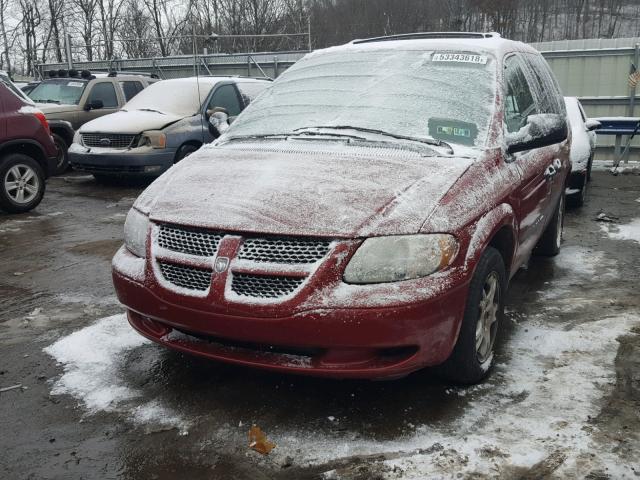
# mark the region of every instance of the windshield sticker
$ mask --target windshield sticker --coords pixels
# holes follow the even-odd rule
[[[488,62],[488,57],[484,55],[471,54],[459,53],[434,53],[432,57],[432,62],[446,62],[465,63],[480,64],[484,65]]]
[[[478,128],[476,124],[467,122],[440,118],[429,118],[428,125],[429,135],[434,138],[448,142],[456,143],[473,146],[478,133]]]
[[[81,82],[75,82],[71,81],[73,82],[68,82],[67,85],[69,87],[78,87],[80,88],[84,86],[85,85]]]

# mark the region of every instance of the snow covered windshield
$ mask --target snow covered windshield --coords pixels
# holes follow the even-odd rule
[[[78,104],[88,82],[83,79],[52,79],[44,81],[35,87],[29,94],[32,100],[39,103],[49,103],[71,105],[76,105]]]
[[[289,69],[234,122],[222,140],[234,137],[288,134],[304,131],[307,127],[342,127],[338,130],[344,134],[358,132],[345,130],[345,126],[381,131],[406,137],[433,138],[452,144],[456,143],[471,146],[484,146],[488,127],[494,109],[496,61],[492,56],[466,52],[431,51],[407,48],[378,48],[329,49],[308,55]],[[314,131],[331,132],[331,128]]]
[[[196,81],[187,79],[183,80],[172,80],[156,82],[143,90],[132,99],[124,105],[123,110],[127,111],[140,110],[145,110],[158,111],[164,113],[172,113],[184,117],[196,114],[211,90],[211,83],[201,82],[199,89]]]

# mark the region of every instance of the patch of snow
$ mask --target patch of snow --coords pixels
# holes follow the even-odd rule
[[[39,113],[42,114],[41,110],[32,105],[23,105],[18,111],[18,113],[23,114],[35,114]]]
[[[640,218],[636,218],[629,223],[620,225],[600,224],[600,228],[612,238],[620,240],[631,240],[640,243]]]
[[[122,314],[104,318],[91,325],[62,338],[43,350],[62,366],[64,371],[60,378],[54,382],[51,392],[54,395],[71,395],[82,403],[90,415],[100,411],[115,412],[123,412],[135,423],[151,423],[163,426],[172,426],[184,431],[188,427],[187,423],[169,409],[157,403],[152,402],[131,408],[132,402],[142,397],[142,392],[128,385],[122,373],[126,360],[127,353],[150,342],[131,328],[126,319],[126,315]]]
[[[273,454],[275,461],[294,452],[304,443],[305,448],[296,452],[300,464],[321,464],[356,455],[403,452],[398,458],[385,461],[388,466],[401,468],[404,472],[403,479],[442,478],[483,474],[494,477],[518,467],[528,468],[559,451],[567,457],[554,473],[560,478],[585,476],[592,470],[603,468],[614,478],[634,477],[632,468],[640,465],[620,461],[616,454],[599,447],[593,437],[596,428],[589,425],[589,419],[597,415],[604,397],[610,392],[616,380],[614,362],[618,345],[617,338],[640,324],[638,315],[624,315],[583,324],[572,329],[565,325],[545,325],[543,317],[518,327],[509,343],[511,354],[506,364],[497,365],[492,377],[483,385],[491,388],[481,389],[471,388],[470,401],[462,415],[451,425],[428,424],[418,427],[415,433],[392,441],[363,440],[351,431],[339,436],[320,436],[317,431],[288,431],[274,438],[279,447]],[[460,459],[453,466],[448,457]],[[487,455],[487,449],[498,454]],[[387,478],[395,478],[391,472]]]

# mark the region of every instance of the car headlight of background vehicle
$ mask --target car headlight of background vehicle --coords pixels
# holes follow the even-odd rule
[[[413,279],[427,276],[450,265],[458,250],[458,244],[453,236],[445,234],[419,234],[415,235],[376,237],[366,239],[353,256],[346,268],[344,274],[344,281],[348,283],[362,284],[392,282]]]
[[[156,130],[150,131],[142,132],[140,140],[138,144],[139,147],[146,146],[150,146],[156,149],[162,149],[166,148],[166,135],[161,131]]]
[[[135,255],[142,258],[146,258],[146,241],[149,228],[149,220],[147,216],[132,208],[127,215],[124,228],[124,236],[125,244],[128,250]]]

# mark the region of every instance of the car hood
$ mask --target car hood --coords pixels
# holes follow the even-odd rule
[[[36,108],[42,111],[45,115],[52,116],[58,114],[73,112],[77,111],[80,107],[77,105],[66,104],[44,103],[35,103]]]
[[[205,147],[173,167],[155,182],[138,198],[135,207],[157,222],[179,224],[225,231],[252,232],[281,235],[301,235],[335,237],[357,237],[417,233],[429,214],[452,185],[467,169],[472,162],[469,158],[423,156],[407,150],[338,146],[288,145],[302,142],[289,141],[271,145],[265,142],[250,145]]]
[[[149,130],[157,130],[163,128],[185,117],[172,113],[161,113],[141,110],[125,111],[122,110],[117,112],[97,118],[91,121],[86,123],[80,128],[80,132],[118,133],[129,134],[137,134]]]

